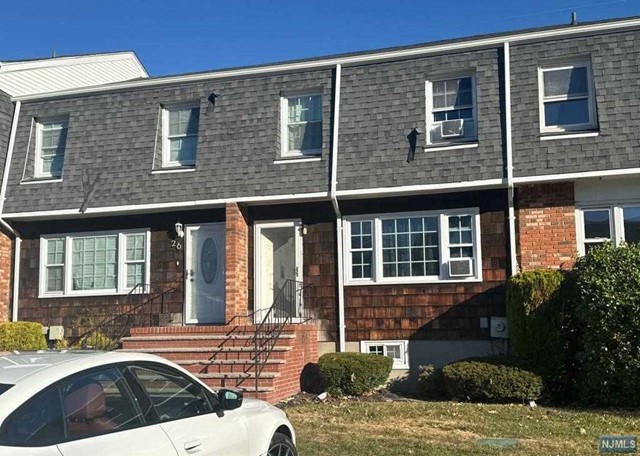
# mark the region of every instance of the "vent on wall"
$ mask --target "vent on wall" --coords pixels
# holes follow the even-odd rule
[[[459,137],[463,136],[464,132],[464,119],[456,119],[454,120],[450,120],[442,121],[440,125],[442,138],[452,138]]]
[[[473,275],[473,262],[472,258],[458,258],[454,259],[450,259],[448,264],[449,268],[449,277],[467,277]]]

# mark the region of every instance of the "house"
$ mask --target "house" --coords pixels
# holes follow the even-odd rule
[[[540,267],[570,267],[576,256],[607,239],[632,242],[640,236],[639,147],[640,93],[640,18],[632,18],[518,31],[396,48],[265,65],[138,80],[12,97],[15,123],[9,134],[0,215],[15,241],[10,309],[14,317],[64,327],[69,335],[94,315],[120,315],[143,303],[152,303],[148,328],[136,328],[124,347],[158,352],[189,366],[214,385],[250,379],[247,339],[266,315],[290,315],[290,324],[312,318],[317,326],[292,324],[285,330],[290,345],[270,347],[281,355],[267,373],[273,382],[260,393],[271,400],[296,390],[302,365],[326,351],[360,351],[391,356],[398,372],[426,363],[441,364],[468,356],[502,353],[508,349],[504,299],[504,281],[515,272]],[[239,364],[239,371],[220,367]]]

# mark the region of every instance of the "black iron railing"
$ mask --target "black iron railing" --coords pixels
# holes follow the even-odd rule
[[[259,388],[259,379],[283,331],[287,325],[305,323],[313,318],[311,312],[304,304],[305,294],[309,294],[311,285],[296,280],[286,280],[282,286],[278,288],[272,305],[267,309],[254,312],[254,321],[256,327],[253,339],[254,345],[254,360],[255,390],[257,395]]]
[[[167,294],[175,292],[175,287],[152,293],[150,284],[137,284],[127,295],[126,303],[108,308],[110,313],[102,314],[93,313],[84,317],[89,323],[89,328],[79,335],[78,339],[83,345],[87,345],[86,341],[90,339],[91,335],[99,333],[117,343],[124,337],[129,336],[132,328],[162,326],[162,317],[165,312],[165,299]]]

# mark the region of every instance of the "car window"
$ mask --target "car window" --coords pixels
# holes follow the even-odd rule
[[[15,385],[9,384],[0,384],[0,394],[1,394],[5,392],[11,388]]]
[[[126,384],[118,368],[111,368],[98,371],[94,371],[74,378],[63,384],[61,388],[65,422],[69,439],[77,439],[136,427],[143,422],[141,414],[134,402]]]
[[[211,412],[213,409],[203,388],[195,383],[181,373],[163,368],[150,368],[134,366],[131,370],[150,398],[160,421],[166,421],[188,417]]]
[[[64,440],[64,423],[60,397],[58,388],[50,388],[49,390],[36,396],[18,408],[6,421],[1,433],[1,445],[20,447],[30,447],[54,445]]]

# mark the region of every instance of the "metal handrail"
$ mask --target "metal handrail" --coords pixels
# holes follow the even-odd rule
[[[278,291],[273,303],[267,310],[260,322],[256,327],[253,338],[254,346],[254,357],[255,391],[257,396],[259,389],[259,378],[267,363],[285,327],[293,323],[305,323],[312,319],[310,311],[304,305],[304,292],[310,290],[311,285],[299,281],[288,279]],[[262,311],[254,311],[254,315],[258,315]]]

